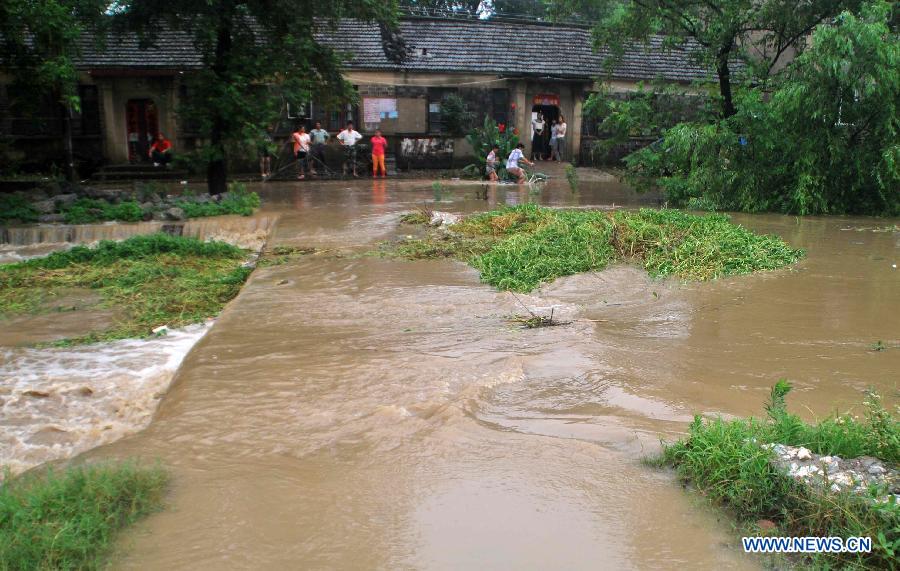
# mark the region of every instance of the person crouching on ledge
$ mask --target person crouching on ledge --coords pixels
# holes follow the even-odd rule
[[[157,135],[156,139],[149,149],[148,155],[155,167],[162,165],[167,167],[172,159],[172,143],[167,139],[165,137],[163,133],[159,132]]]

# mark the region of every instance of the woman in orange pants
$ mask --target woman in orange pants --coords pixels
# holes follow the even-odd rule
[[[376,130],[375,134],[370,141],[372,150],[373,170],[373,177],[378,176],[379,168],[383,177],[386,177],[385,158],[385,149],[387,145],[387,141],[382,135],[381,130]]]

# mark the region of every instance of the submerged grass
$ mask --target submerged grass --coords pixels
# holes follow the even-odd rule
[[[0,483],[0,570],[102,569],[113,541],[118,531],[145,515],[161,508],[167,481],[167,474],[159,467],[148,468],[129,463],[77,467],[58,472],[51,470],[39,475],[26,475]]]
[[[466,261],[480,271],[482,280],[504,290],[527,292],[555,278],[587,271],[601,270],[616,261],[630,261],[641,265],[656,277],[675,276],[692,280],[704,280],[783,267],[799,260],[804,252],[792,248],[777,236],[759,235],[731,222],[726,215],[695,215],[676,210],[651,210],[609,212],[585,210],[558,210],[527,204],[471,216],[452,226],[450,233],[433,233],[422,238],[403,241],[395,249],[397,255],[414,259],[432,257],[453,257]]]
[[[237,294],[252,269],[241,267],[246,252],[228,244],[160,234],[135,236],[121,242],[103,241],[95,248],[79,246],[65,252],[57,252],[46,257],[0,267],[0,317],[39,312],[46,308],[47,301],[74,288],[89,288],[97,291],[103,300],[102,306],[116,311],[115,321],[105,330],[67,341],[65,344],[148,336],[152,328],[164,324],[174,327],[195,323],[217,314],[227,302]]]
[[[878,396],[871,393],[866,403],[867,413],[861,420],[849,415],[837,415],[816,424],[808,424],[786,410],[785,398],[791,386],[781,380],[772,390],[765,419],[705,420],[698,416],[690,426],[688,435],[684,440],[665,446],[663,456],[654,462],[675,466],[681,479],[689,481],[710,498],[730,508],[739,519],[749,524],[760,519],[776,521],[780,529],[776,535],[794,536],[843,537],[872,537],[873,549],[871,554],[821,554],[807,562],[818,568],[859,567],[877,569],[895,569],[900,553],[900,507],[894,502],[876,502],[872,500],[884,490],[870,490],[871,497],[812,489],[781,473],[772,463],[772,453],[761,444],[779,443],[810,448],[813,452],[851,458],[866,454],[896,464],[900,450],[900,424],[890,412],[884,409]]]

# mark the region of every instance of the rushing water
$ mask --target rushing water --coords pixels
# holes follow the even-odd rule
[[[670,474],[641,466],[639,458],[658,449],[658,438],[679,436],[694,414],[758,415],[770,385],[781,376],[796,382],[789,405],[809,418],[857,403],[868,385],[896,399],[900,349],[870,352],[873,341],[898,342],[900,234],[857,229],[896,221],[736,216],[754,230],[777,233],[809,254],[793,269],[698,284],[652,281],[641,270],[627,266],[565,278],[519,299],[478,282],[477,272],[461,263],[336,256],[327,251],[256,270],[242,292],[186,358],[150,427],[142,432],[82,456],[89,459],[138,457],[161,460],[173,473],[170,505],[126,534],[114,566],[125,569],[754,569],[760,562],[741,553],[727,519],[681,488]],[[636,197],[613,183],[589,184],[574,196],[564,184],[552,183],[536,193],[509,187],[490,189],[486,201],[476,197],[477,187],[392,181],[265,185],[266,212],[280,215],[269,244],[363,251],[408,230],[397,226],[399,214],[425,202],[459,213],[532,200],[554,205],[657,204],[654,197]],[[504,318],[525,311],[520,304],[573,322],[566,326],[523,331]]]

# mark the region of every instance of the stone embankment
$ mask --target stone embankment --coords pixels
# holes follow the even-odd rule
[[[850,492],[858,494],[868,494],[870,488],[874,486],[883,490],[876,501],[888,501],[891,495],[900,502],[900,471],[879,459],[865,456],[852,459],[843,459],[838,456],[814,454],[805,447],[797,447],[780,444],[763,445],[775,454],[774,464],[790,477],[817,489],[835,492]]]
[[[208,193],[169,195],[162,191],[150,186],[135,189],[127,188],[119,188],[97,187],[67,184],[55,184],[33,189],[16,191],[11,194],[23,197],[37,213],[37,223],[62,223],[66,221],[65,211],[84,199],[101,201],[114,205],[124,202],[135,202],[141,207],[143,221],[178,221],[187,219],[184,210],[178,205],[185,202],[204,203],[220,202],[228,197],[229,193],[214,195]]]

